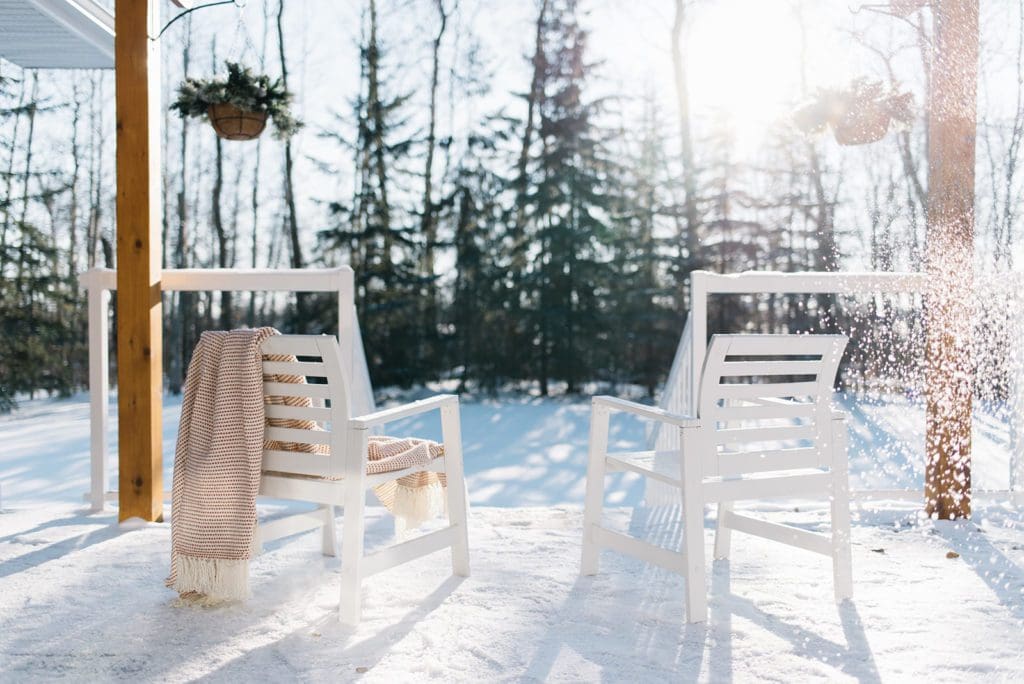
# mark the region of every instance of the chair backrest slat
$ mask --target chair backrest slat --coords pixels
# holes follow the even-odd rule
[[[317,338],[322,336],[306,335],[275,335],[265,340],[261,347],[263,355],[287,355],[316,357],[320,355],[320,349],[318,345]]]
[[[819,450],[812,447],[751,451],[731,453],[720,453],[716,456],[717,460],[709,470],[713,472],[705,472],[709,476],[728,477],[763,472],[812,468],[821,465]]]
[[[264,382],[264,391],[267,396],[316,398],[332,399],[332,388],[327,384],[316,384],[281,382]]]
[[[303,420],[311,420],[320,423],[330,423],[332,414],[330,408],[297,406],[274,404],[269,404],[265,406],[265,414],[267,418]]]
[[[328,459],[326,455],[305,452],[278,450],[264,450],[262,461],[262,470],[283,473],[324,477],[325,463]]]
[[[263,471],[336,477],[344,472],[344,437],[350,416],[347,401],[348,379],[345,374],[338,342],[333,336],[315,335],[278,335],[269,338],[262,344],[266,425]]]
[[[703,475],[719,477],[811,467],[826,464],[830,438],[831,403],[834,379],[848,338],[838,335],[717,335],[712,338],[705,361],[698,405],[698,414],[707,433],[706,443],[709,449],[702,461]]]
[[[749,427],[716,429],[712,433],[712,442],[719,445],[725,445],[741,443],[770,442],[809,439],[814,439],[816,435],[816,428],[813,424],[795,425],[791,425],[767,427]]]
[[[321,362],[303,362],[263,361],[263,374],[293,375],[307,377],[312,377],[327,378],[327,373],[325,365]]]
[[[809,402],[795,402],[778,400],[774,402],[759,402],[755,404],[739,406],[729,406],[726,413],[730,419],[735,420],[772,419],[813,417],[816,406]],[[725,414],[725,410],[715,412]]]
[[[321,430],[268,426],[265,429],[265,439],[270,440],[299,444],[318,445],[330,445],[331,433],[326,430]]]
[[[740,382],[727,384],[723,382],[713,389],[720,398],[725,399],[751,399],[803,397],[814,397],[819,389],[818,383],[814,381],[804,382],[778,382],[750,383]],[[728,380],[732,378],[726,377],[721,379]]]

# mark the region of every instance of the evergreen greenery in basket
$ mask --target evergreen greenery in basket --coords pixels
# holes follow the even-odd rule
[[[793,114],[793,122],[797,128],[808,134],[820,133],[830,126],[838,143],[842,145],[862,145],[880,140],[887,132],[891,124],[906,128],[914,122],[913,94],[899,90],[894,86],[887,87],[880,81],[858,78],[842,89],[819,89],[810,100],[796,109]]]
[[[290,136],[302,127],[302,122],[295,118],[290,111],[292,96],[280,79],[273,80],[265,74],[256,75],[248,68],[230,61],[226,62],[227,77],[219,76],[209,79],[186,78],[179,87],[177,100],[170,107],[183,118],[207,116],[219,135],[228,139],[243,140],[252,139],[261,133],[268,117],[274,122],[275,136],[282,139]]]

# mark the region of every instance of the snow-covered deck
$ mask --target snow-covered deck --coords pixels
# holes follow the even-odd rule
[[[314,534],[275,544],[253,562],[253,598],[245,604],[209,610],[179,606],[162,582],[169,567],[169,524],[117,527],[115,513],[88,514],[81,496],[88,483],[88,406],[83,399],[29,402],[14,415],[0,418],[0,475],[5,513],[0,514],[0,680],[181,681],[204,677],[217,681],[348,681],[364,671],[366,681],[675,681],[706,680],[1019,681],[1024,679],[1024,513],[1010,504],[979,503],[972,523],[924,521],[914,505],[855,506],[853,537],[855,601],[836,607],[827,560],[742,535],[735,536],[732,562],[715,565],[710,583],[711,611],[707,625],[686,625],[683,618],[684,588],[680,577],[609,552],[597,578],[577,578],[588,404],[563,400],[515,399],[466,403],[463,410],[467,473],[473,503],[471,518],[472,577],[452,578],[446,553],[382,575],[365,590],[364,620],[354,632],[338,624],[339,561],[322,557]],[[878,477],[882,486],[918,485],[919,470],[886,440],[920,422],[906,406],[862,405],[854,415],[877,416],[854,424],[855,478]],[[643,508],[640,482],[624,479],[620,495],[608,495],[616,525],[664,545],[680,544],[671,510]],[[824,505],[793,501],[755,509],[770,519],[814,528],[826,521]],[[975,452],[980,479],[1006,471],[980,445]],[[169,400],[165,409],[165,451],[172,452],[179,405]],[[624,422],[612,435],[622,445],[643,442],[642,426]],[[375,514],[368,523],[370,545],[383,543],[392,532],[386,520]],[[975,430],[1000,442],[1000,425],[981,423]],[[429,425],[411,423],[408,431],[429,434]],[[709,543],[714,511],[709,510],[706,529]],[[261,514],[274,515],[281,509],[266,505]]]
[[[417,566],[385,573],[364,592],[364,621],[354,632],[337,623],[338,560],[323,558],[313,534],[273,547],[253,563],[253,598],[247,604],[215,609],[177,607],[172,593],[162,587],[168,561],[169,525],[152,523],[133,531],[118,528],[113,514],[86,515],[65,504],[23,508],[0,518],[0,679],[20,681],[40,679],[166,681],[349,681],[365,670],[365,681],[730,681],[1021,681],[1024,676],[1024,537],[1020,515],[998,507],[980,508],[977,523],[922,523],[911,511],[862,514],[853,531],[856,600],[838,607],[833,601],[827,560],[740,535],[735,538],[732,564],[715,564],[711,579],[711,610],[708,624],[686,625],[682,618],[684,590],[679,576],[607,553],[599,577],[577,578],[581,513],[577,507],[476,508],[471,519],[473,576],[452,578],[447,554],[435,554]],[[665,524],[657,511],[619,509],[619,523],[665,542],[678,542],[676,528]],[[823,509],[771,512],[771,518],[814,526],[822,519]],[[384,541],[389,526],[371,519],[370,541]]]

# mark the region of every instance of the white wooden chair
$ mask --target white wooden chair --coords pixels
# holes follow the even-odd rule
[[[259,495],[280,499],[298,500],[322,504],[315,513],[291,515],[259,526],[254,543],[256,553],[268,541],[318,527],[323,529],[323,554],[336,556],[335,506],[344,506],[340,614],[341,621],[356,625],[360,618],[362,580],[371,575],[444,548],[451,547],[453,574],[468,577],[467,498],[463,471],[458,396],[442,395],[358,417],[350,416],[347,389],[350,385],[337,341],[333,336],[282,335],[270,337],[262,344],[264,374],[315,378],[327,384],[264,381],[264,394],[269,397],[310,397],[312,406],[267,404],[266,418],[313,420],[317,429],[266,426],[265,439],[301,445],[327,445],[329,454],[274,450],[264,450]],[[364,508],[367,489],[403,476],[427,470],[446,474],[448,526],[369,554],[364,554]],[[439,410],[445,454],[427,465],[372,475],[367,474],[369,430],[396,420],[433,410]],[[267,360],[268,354],[298,357],[296,361]]]
[[[681,574],[686,578],[687,622],[705,621],[707,613],[704,536],[704,503],[719,503],[714,558],[725,559],[728,555],[732,529],[832,556],[836,600],[852,596],[846,414],[831,410],[833,383],[848,339],[837,335],[715,335],[711,342],[702,373],[697,417],[674,415],[664,410],[606,396],[594,397],[592,405],[581,575],[597,574],[601,546],[631,555]],[[680,554],[601,526],[605,472],[628,470],[681,489],[684,547]],[[735,513],[734,501],[796,496],[827,496],[831,502],[831,535],[824,535]],[[610,413],[623,412],[666,424],[662,429],[679,429],[681,450],[665,454],[652,452],[608,453]]]

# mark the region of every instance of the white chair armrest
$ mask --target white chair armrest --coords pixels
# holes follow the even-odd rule
[[[615,411],[630,413],[645,418],[685,428],[695,428],[701,426],[698,418],[672,413],[660,408],[646,405],[609,396],[595,396],[592,401],[593,406],[600,406]]]
[[[458,407],[458,396],[445,394],[435,396],[403,405],[382,410],[369,414],[353,418],[349,422],[350,427],[356,429],[367,429],[374,426],[381,425],[403,418],[452,405]]]

